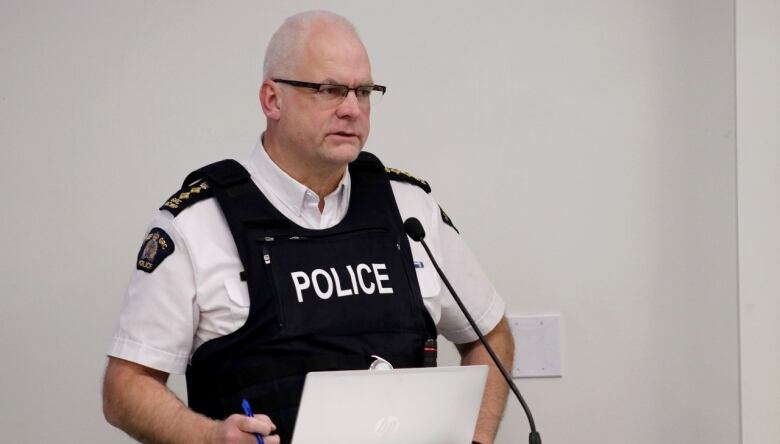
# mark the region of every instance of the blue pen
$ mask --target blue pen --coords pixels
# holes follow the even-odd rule
[[[250,417],[254,417],[251,407],[249,403],[246,399],[243,399],[241,404],[244,412],[246,416]],[[258,444],[264,444],[264,441],[260,433],[255,433],[256,436]]]

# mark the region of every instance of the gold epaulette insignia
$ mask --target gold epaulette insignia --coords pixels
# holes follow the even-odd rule
[[[391,180],[401,181],[413,184],[418,186],[423,189],[427,193],[431,193],[431,188],[427,181],[416,177],[404,171],[394,168],[389,167],[385,167],[385,171],[388,175]]]
[[[212,196],[213,192],[207,182],[203,181],[199,183],[188,187],[183,188],[178,192],[171,196],[160,208],[160,210],[166,210],[177,216],[182,210],[199,201]]]

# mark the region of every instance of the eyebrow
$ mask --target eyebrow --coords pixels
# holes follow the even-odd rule
[[[324,84],[333,85],[343,85],[345,84],[339,82],[332,78],[328,77],[321,81],[320,83]],[[370,80],[366,82],[368,83],[362,83],[356,86],[371,86],[375,85],[373,80]],[[348,86],[350,85],[346,85],[344,86]]]

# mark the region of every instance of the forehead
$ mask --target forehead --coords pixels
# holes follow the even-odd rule
[[[372,81],[369,58],[363,44],[355,35],[348,31],[330,26],[323,25],[312,29],[302,43],[301,49],[296,65],[296,74],[305,80],[318,82],[331,81],[351,85],[363,84]]]

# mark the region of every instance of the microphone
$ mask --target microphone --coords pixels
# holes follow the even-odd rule
[[[419,220],[414,217],[409,217],[404,223],[404,229],[406,233],[410,238],[416,242],[420,242],[425,236],[425,232],[423,227]]]
[[[470,314],[434,258],[429,248],[424,240],[425,234],[425,230],[420,222],[417,218],[411,217],[404,221],[404,229],[407,235],[413,240],[421,243],[438,274],[449,291],[452,295],[455,301],[473,329],[477,334],[479,339],[503,376],[511,390],[520,403],[524,410],[530,426],[531,431],[529,437],[529,444],[542,444],[541,437],[536,428],[534,420],[530,409],[523,398],[519,390],[512,380],[508,372],[501,363],[490,345],[486,340]]]

